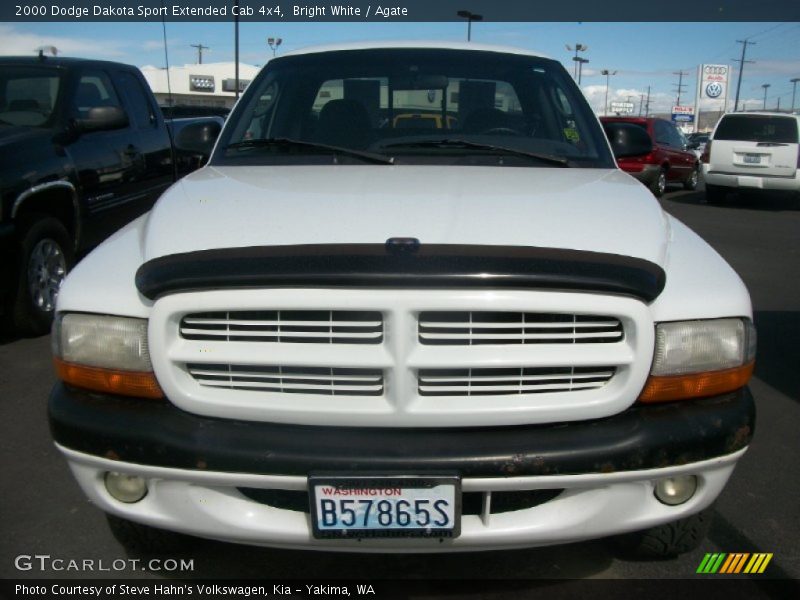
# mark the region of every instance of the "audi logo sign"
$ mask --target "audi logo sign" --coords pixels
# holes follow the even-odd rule
[[[726,99],[728,79],[730,72],[730,67],[727,65],[719,65],[705,64],[700,67],[698,88],[700,91],[700,97],[715,100],[721,100]]]
[[[726,75],[728,71],[728,66],[716,66],[706,65],[702,71],[707,75]]]

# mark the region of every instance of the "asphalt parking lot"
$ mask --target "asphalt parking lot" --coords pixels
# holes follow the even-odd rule
[[[716,516],[708,541],[697,551],[676,559],[659,562],[638,562],[619,557],[609,543],[599,541],[530,550],[436,556],[331,554],[272,550],[200,541],[186,553],[194,560],[194,572],[174,574],[145,570],[90,573],[44,570],[18,571],[13,564],[18,555],[44,554],[67,559],[114,559],[128,556],[108,531],[103,514],[86,501],[51,442],[46,419],[46,399],[53,380],[48,338],[0,340],[0,475],[3,485],[0,515],[0,577],[137,577],[336,578],[388,579],[469,577],[508,581],[572,578],[692,578],[705,552],[769,552],[775,555],[762,579],[746,582],[755,595],[774,596],[763,582],[768,577],[800,580],[800,349],[800,200],[743,198],[722,207],[705,205],[703,192],[671,191],[662,201],[663,207],[702,235],[742,276],[752,295],[759,338],[757,365],[751,388],[757,401],[758,417],[755,438],[717,504]],[[527,584],[514,585],[515,597],[533,597],[536,592],[524,593]]]

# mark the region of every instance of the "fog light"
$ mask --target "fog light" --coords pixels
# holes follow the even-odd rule
[[[109,494],[116,499],[125,503],[134,503],[140,501],[147,493],[147,488],[145,480],[138,476],[115,472],[108,472],[105,476],[105,486]]]
[[[697,478],[693,475],[687,475],[663,479],[657,482],[655,489],[655,496],[661,502],[667,505],[678,505],[686,502],[693,496],[697,488]]]

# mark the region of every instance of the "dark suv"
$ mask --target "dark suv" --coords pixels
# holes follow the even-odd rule
[[[609,139],[613,139],[612,131],[615,123],[631,123],[639,126],[646,130],[653,142],[652,150],[645,154],[635,156],[617,157],[619,167],[636,178],[649,187],[655,196],[662,196],[668,183],[682,183],[685,189],[692,190],[696,188],[699,178],[699,160],[696,154],[688,149],[687,140],[672,122],[663,119],[638,117],[600,117]]]

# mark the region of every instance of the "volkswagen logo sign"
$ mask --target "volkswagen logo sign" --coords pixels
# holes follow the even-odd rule
[[[709,98],[717,98],[723,93],[723,88],[721,84],[717,82],[712,82],[707,85],[705,90],[706,94]]]

